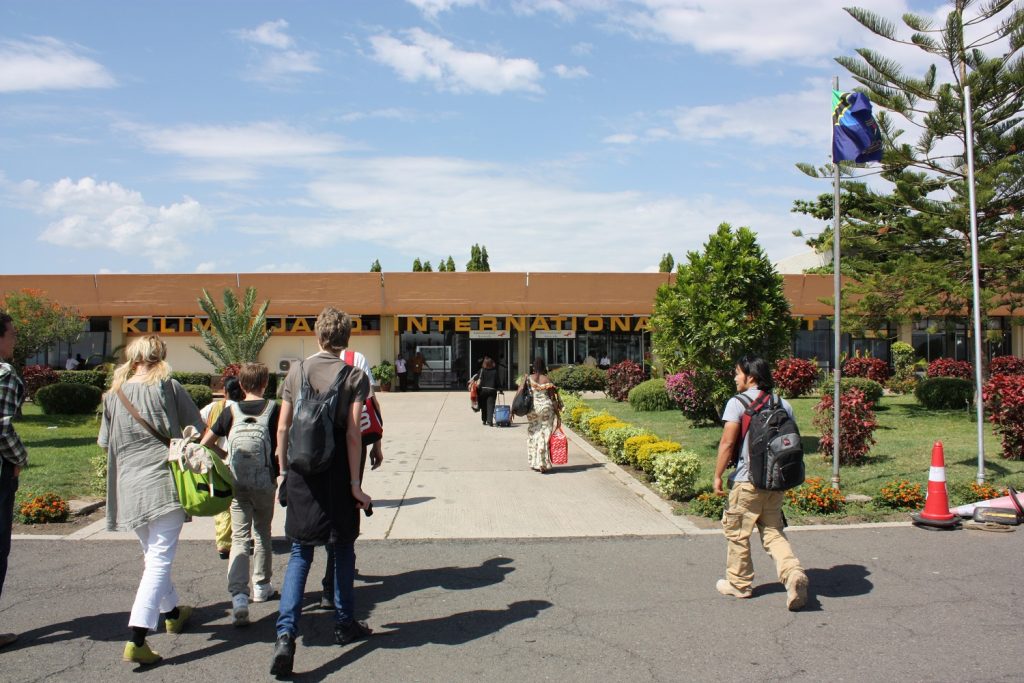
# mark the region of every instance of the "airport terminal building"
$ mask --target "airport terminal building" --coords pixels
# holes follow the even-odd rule
[[[317,313],[327,304],[346,311],[354,317],[351,347],[365,354],[371,366],[403,354],[408,360],[419,349],[429,363],[420,383],[426,388],[462,385],[486,353],[497,360],[506,387],[539,355],[553,367],[607,354],[613,363],[628,359],[640,362],[650,355],[650,317],[656,290],[675,276],[667,273],[333,273],[97,275],[0,275],[0,294],[29,288],[78,311],[85,319],[82,337],[72,344],[58,344],[31,361],[62,368],[69,354],[96,361],[140,334],[159,333],[168,343],[170,364],[178,371],[213,371],[192,346],[202,346],[197,330],[209,324],[197,301],[205,288],[218,303],[227,288],[241,297],[248,286],[256,289],[258,302],[269,300],[267,327],[273,331],[259,358],[274,371],[286,371],[291,363],[318,350],[313,328]],[[817,275],[784,275],[784,290],[799,327],[793,341],[793,355],[817,359],[826,368],[833,355],[832,310],[832,277]],[[972,348],[969,320],[920,320],[891,328],[877,336],[843,336],[843,352],[861,351],[888,360],[890,343],[898,339],[913,344],[921,357],[969,358]],[[1024,355],[1021,317],[992,316],[987,341],[995,355]]]

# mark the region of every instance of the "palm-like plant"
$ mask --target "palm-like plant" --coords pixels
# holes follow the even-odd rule
[[[210,321],[209,329],[200,329],[199,333],[206,349],[192,345],[193,349],[213,365],[219,373],[225,367],[233,363],[256,362],[261,350],[271,335],[271,331],[266,327],[266,313],[270,300],[264,301],[257,312],[253,312],[256,305],[256,289],[250,286],[245,292],[244,298],[241,302],[232,290],[225,289],[223,295],[223,311],[219,308],[205,288],[198,302]]]

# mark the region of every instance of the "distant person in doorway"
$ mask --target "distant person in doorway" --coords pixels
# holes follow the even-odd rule
[[[583,365],[590,367],[598,367],[598,362],[592,353],[588,352],[588,354],[584,360]]]
[[[420,391],[420,377],[426,365],[425,358],[421,352],[417,351],[413,357],[411,364],[412,382],[412,387],[414,391]]]
[[[399,391],[403,392],[407,391],[407,386],[408,370],[406,361],[403,354],[397,354],[395,362],[396,374],[398,379],[399,387]]]
[[[478,375],[478,402],[480,409],[482,422],[486,426],[493,426],[493,414],[498,388],[498,371],[494,361],[490,356],[484,355]]]
[[[79,361],[75,358],[69,354],[65,364],[65,370],[72,371],[77,369],[79,365]]]
[[[557,387],[547,376],[548,369],[543,357],[536,357],[533,363],[532,372],[525,379],[519,391],[524,391],[527,383],[533,396],[533,409],[528,415],[529,424],[528,431],[528,455],[531,469],[542,473],[550,470],[551,464],[549,445],[551,433],[561,425],[560,413],[562,406]]]
[[[604,370],[610,369],[612,363],[610,358],[607,353],[603,353],[599,361],[599,367]]]

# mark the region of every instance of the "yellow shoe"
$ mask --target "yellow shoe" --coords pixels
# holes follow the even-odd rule
[[[163,659],[160,654],[152,650],[147,642],[140,646],[136,646],[133,642],[129,641],[124,648],[123,660],[127,662],[137,663],[143,665],[151,665],[159,662]]]
[[[179,634],[183,632],[193,612],[193,607],[185,605],[178,606],[179,616],[174,619],[169,618],[165,619],[165,626],[168,633]]]

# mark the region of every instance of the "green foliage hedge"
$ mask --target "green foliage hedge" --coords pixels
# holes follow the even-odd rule
[[[56,383],[41,388],[37,391],[34,400],[42,409],[45,414],[85,414],[94,412],[102,400],[102,391],[95,386],[84,384]]]
[[[932,377],[920,381],[915,390],[915,396],[922,405],[930,409],[965,409],[970,406],[974,396],[974,385],[970,380],[952,377]]]
[[[701,468],[700,457],[689,451],[684,450],[672,452],[662,453],[654,456],[653,475],[658,489],[666,496],[673,499],[680,500],[693,495],[696,482],[700,474]]]
[[[849,389],[854,388],[860,389],[865,394],[865,398],[877,406],[884,393],[884,387],[879,383],[871,379],[858,377],[841,377],[841,393],[846,393]],[[834,378],[832,373],[827,373],[819,388],[821,396],[833,396]]]
[[[669,395],[666,388],[666,383],[664,379],[656,378],[641,383],[628,392],[628,401],[632,409],[643,412],[666,411],[675,409],[675,403]]]
[[[549,373],[549,378],[561,391],[577,393],[584,391],[605,391],[607,386],[607,375],[606,371],[593,367],[581,365],[567,365],[556,369]]]
[[[105,390],[107,386],[107,373],[101,371],[89,370],[56,371],[60,382],[71,384],[83,384],[95,386],[101,390]]]
[[[213,396],[212,391],[209,386],[190,384],[185,384],[183,387],[192,399],[196,406],[201,409],[212,401]]]
[[[208,373],[172,371],[171,377],[183,385],[204,385],[208,387],[211,385],[212,375]]]

